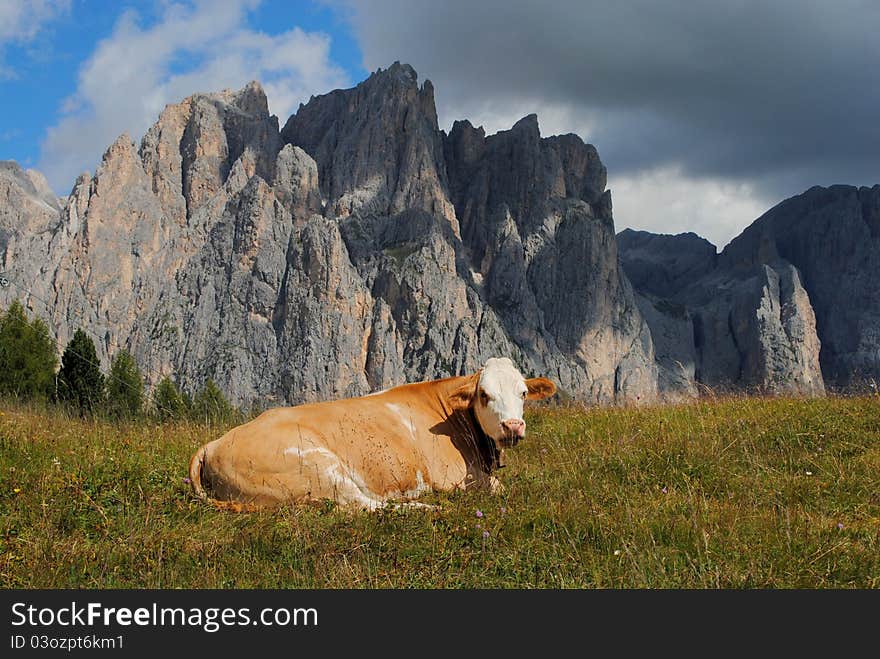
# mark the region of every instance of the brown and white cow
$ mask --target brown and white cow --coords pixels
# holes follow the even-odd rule
[[[501,461],[503,449],[516,445],[524,436],[523,404],[526,399],[542,399],[552,395],[557,387],[545,378],[525,379],[508,358],[492,358],[475,374],[399,386],[363,397],[272,409],[198,449],[190,462],[190,479],[195,493],[224,509],[251,510],[275,505],[331,499],[346,508],[378,509],[394,501],[410,501],[429,491],[481,488],[497,491],[501,486],[493,473]]]

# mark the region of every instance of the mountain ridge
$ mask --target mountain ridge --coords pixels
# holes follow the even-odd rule
[[[115,351],[125,346],[151,378],[172,374],[188,389],[210,376],[238,403],[276,404],[363,393],[397,383],[476,370],[489,355],[512,355],[525,371],[549,373],[572,397],[607,402],[657,394],[650,336],[618,265],[602,161],[578,138],[541,138],[535,117],[526,117],[506,134],[471,140],[480,158],[464,162],[462,137],[438,130],[431,81],[420,84],[412,67],[396,63],[352,88],[314,97],[280,128],[257,83],[238,91],[194,95],[165,108],[137,146],[124,134],[109,147],[94,175],[80,175],[48,232],[29,232],[4,253],[4,266],[15,282],[31,282],[24,303],[49,322],[61,344],[82,324],[99,337],[97,352],[104,365]],[[608,295],[594,296],[599,279],[610,286]],[[462,234],[458,216],[468,217],[468,233]],[[466,184],[466,172],[477,174],[477,185]]]
[[[39,177],[11,164],[0,164],[0,257],[13,286],[0,290],[0,304],[22,296],[27,307],[48,322],[61,346],[82,325],[98,338],[96,350],[104,366],[120,347],[131,351],[152,384],[167,374],[192,391],[210,376],[236,404],[276,405],[362,394],[396,384],[474,371],[490,356],[510,355],[524,372],[552,377],[566,396],[590,403],[628,403],[697,395],[701,384],[822,395],[825,376],[836,382],[853,359],[871,372],[872,328],[825,303],[824,288],[852,280],[860,292],[868,281],[842,264],[833,277],[808,262],[825,255],[802,250],[805,237],[787,240],[795,220],[765,220],[734,247],[721,251],[694,234],[660,237],[627,230],[616,235],[606,170],[596,149],[574,134],[542,137],[536,114],[492,135],[462,119],[447,132],[438,128],[433,84],[399,61],[355,86],[312,97],[280,126],[258,81],[236,90],[190,96],[166,107],[137,145],[125,134],[108,147],[95,173],[78,177],[66,199],[49,198]],[[878,270],[871,246],[880,223],[874,191],[855,194],[867,233],[855,231],[864,245],[838,240],[840,249],[861,249],[869,273]],[[809,203],[794,209],[824,226],[830,220]],[[848,192],[848,219],[856,227],[855,203]],[[867,318],[878,302],[866,292]]]

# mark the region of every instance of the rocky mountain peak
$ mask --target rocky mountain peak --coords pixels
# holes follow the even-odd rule
[[[45,176],[39,171],[32,169],[24,169],[17,162],[9,160],[0,160],[0,183],[6,190],[10,190],[14,187],[35,202],[45,204],[56,210],[60,211],[61,205],[59,200],[52,190]]]
[[[107,148],[102,157],[102,161],[94,177],[99,180],[105,176],[112,176],[124,171],[130,174],[133,167],[142,168],[142,162],[133,142],[127,132],[123,133]]]
[[[461,227],[463,238],[472,250],[480,269],[484,271],[488,264],[483,260],[506,213],[510,214],[524,238],[544,226],[548,207],[578,201],[586,204],[585,212],[593,218],[602,218],[610,223],[610,199],[606,205],[602,200],[606,192],[606,172],[594,147],[574,135],[541,138],[537,115],[531,114],[520,119],[511,129],[487,136],[482,128],[475,128],[467,121],[456,122],[444,140],[446,163],[451,195]],[[472,203],[476,197],[481,203]]]
[[[476,164],[482,156],[485,150],[485,141],[486,135],[483,127],[476,128],[467,120],[457,120],[453,124],[449,134],[444,140],[444,144],[447,151],[446,158],[447,162],[457,163],[458,168],[467,169]]]
[[[313,98],[288,119],[281,133],[284,142],[300,147],[314,159],[318,166],[320,186],[330,212],[338,216],[361,215],[391,215],[415,208],[441,216],[457,232],[457,221],[446,190],[442,143],[438,128],[433,88],[427,81],[419,89],[415,72],[410,65],[396,63],[384,71],[380,69],[354,88],[335,91]]]
[[[276,117],[269,114],[267,97],[260,83],[253,81],[240,90],[206,94],[194,94],[178,104],[166,106],[159,119],[145,134],[139,152],[152,188],[165,212],[180,226],[185,225],[203,205],[222,189],[237,160],[249,150],[254,173],[267,180],[273,180],[276,157],[282,146]]]
[[[52,192],[44,176],[34,170],[26,170],[14,161],[5,160],[0,162],[0,270],[5,270],[13,264],[16,252],[32,244],[31,237],[44,236],[57,224],[62,205]],[[39,248],[35,246],[33,258],[39,259]],[[44,247],[41,237],[37,242],[40,247]]]
[[[783,201],[760,217],[724,249],[718,260],[727,267],[740,269],[775,258],[783,259],[797,267],[815,312],[816,328],[821,344],[821,361],[823,373],[830,384],[845,386],[870,378],[880,379],[880,340],[876,328],[880,326],[880,288],[876,283],[880,264],[880,185],[861,187],[834,185],[828,187],[814,186],[801,194]]]
[[[537,114],[531,113],[518,120],[512,127],[510,131],[525,139],[531,138],[534,139],[540,139],[540,132]]]
[[[418,75],[412,66],[407,63],[403,63],[396,61],[385,70],[380,67],[368,78],[366,82],[381,80],[395,81],[405,85],[417,84],[418,79]]]
[[[241,110],[241,111],[259,118],[266,118],[269,114],[267,96],[260,82],[255,80],[252,80],[240,90],[234,92],[228,104]]]

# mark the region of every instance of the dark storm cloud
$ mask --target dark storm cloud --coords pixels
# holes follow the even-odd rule
[[[880,3],[872,1],[810,2],[806,1],[654,2],[507,2],[496,0],[473,2],[355,2],[345,5],[370,71],[400,59],[434,82],[442,115],[467,116],[477,108],[527,108],[531,104],[564,108],[572,129],[596,145],[611,172],[628,174],[674,164],[691,177],[716,177],[753,182],[772,196],[794,194],[814,184],[880,183]],[[589,125],[590,135],[577,130]]]

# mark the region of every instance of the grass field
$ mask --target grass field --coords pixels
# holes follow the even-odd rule
[[[193,498],[184,479],[193,449],[224,430],[190,423],[158,425],[146,422],[123,425],[66,418],[61,413],[5,404],[0,417],[0,585],[4,588],[597,588],[880,588],[880,397],[808,399],[728,398],[668,407],[532,410],[526,441],[510,452],[501,477],[508,489],[502,497],[478,493],[430,495],[424,500],[441,505],[438,511],[409,510],[351,514],[323,505],[248,514],[222,513]]]

